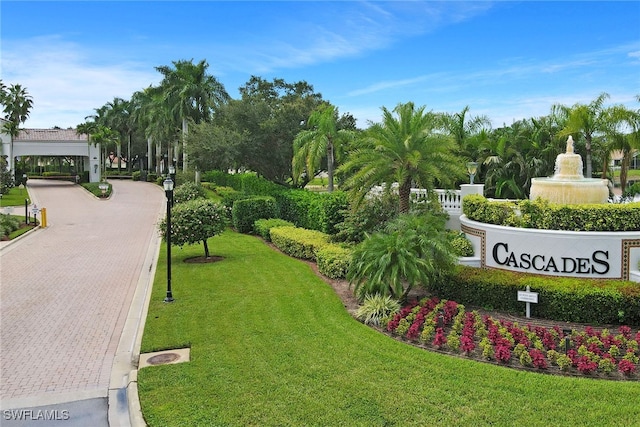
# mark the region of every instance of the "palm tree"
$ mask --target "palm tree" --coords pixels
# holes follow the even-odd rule
[[[19,84],[12,84],[7,88],[0,79],[0,104],[2,104],[5,117],[7,121],[4,125],[4,130],[15,139],[19,133],[19,126],[26,121],[33,106],[33,99],[24,87]]]
[[[420,285],[427,286],[436,280],[440,280],[453,270],[457,260],[445,230],[445,216],[426,211],[418,214],[403,214],[388,224],[385,231],[373,234],[355,249],[348,275],[349,285],[355,285],[355,293],[361,301],[367,295],[375,294],[388,295],[400,300],[406,300],[408,294],[413,287]]]
[[[443,115],[444,126],[454,140],[465,156],[475,161],[477,160],[477,142],[483,139],[477,137],[481,134],[486,134],[491,128],[491,122],[487,116],[476,116],[468,117],[469,106],[465,106],[460,113],[448,114]]]
[[[205,59],[196,64],[191,61],[180,60],[182,61],[173,61],[174,68],[167,66],[155,67],[164,76],[160,85],[166,101],[174,116],[182,124],[183,142],[188,131],[188,123],[190,119],[197,123],[210,120],[213,108],[228,101],[229,96],[223,86],[214,76],[207,74],[208,64]],[[187,158],[183,146],[183,170],[187,170]]]
[[[336,158],[345,142],[352,139],[355,135],[354,131],[345,129],[338,129],[338,112],[337,108],[327,103],[316,108],[311,114],[307,123],[309,129],[301,131],[295,138],[293,146],[294,153],[292,163],[294,181],[300,177],[306,168],[307,173],[310,179],[319,167],[321,159],[326,156],[327,160],[328,184],[328,191],[332,192],[334,188],[334,167]]]
[[[399,213],[407,213],[409,208],[411,186],[415,185],[430,191],[434,189],[435,185],[452,186],[458,178],[465,176],[461,160],[454,154],[455,144],[452,138],[437,129],[438,122],[437,115],[431,112],[425,112],[425,106],[416,109],[413,103],[398,104],[392,112],[382,106],[383,116],[382,124],[375,124],[365,131],[361,147],[354,149],[349,155],[349,159],[337,170],[347,176],[344,185],[358,205],[373,187],[380,184],[397,182],[399,186]]]
[[[562,136],[567,136],[571,134],[577,134],[583,137],[585,141],[585,147],[586,153],[585,158],[586,170],[585,174],[587,178],[592,178],[592,146],[594,136],[605,131],[607,126],[606,119],[606,109],[604,106],[604,101],[609,98],[608,94],[603,92],[589,104],[575,104],[571,107],[560,105],[553,105],[552,112],[566,118],[566,124],[559,134]]]

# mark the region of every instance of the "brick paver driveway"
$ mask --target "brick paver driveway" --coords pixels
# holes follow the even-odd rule
[[[29,180],[29,190],[34,203],[47,209],[48,227],[34,232],[2,249],[0,253],[0,397],[5,408],[28,398],[36,398],[29,403],[65,402],[65,396],[79,393],[91,397],[106,397],[115,353],[132,298],[142,270],[151,268],[144,263],[149,247],[157,238],[157,222],[164,209],[165,198],[162,189],[151,183],[123,181],[112,181],[114,192],[110,200],[99,200],[80,187],[69,183]],[[15,208],[15,214],[24,213],[24,209]]]

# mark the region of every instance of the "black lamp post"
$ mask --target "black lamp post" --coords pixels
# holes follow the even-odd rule
[[[172,296],[171,283],[171,204],[173,197],[174,182],[168,177],[163,181],[163,185],[167,200],[166,224],[167,248],[167,293],[164,302],[173,302],[174,300]]]

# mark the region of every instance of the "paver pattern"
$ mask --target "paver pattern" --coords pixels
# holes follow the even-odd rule
[[[151,266],[143,265],[149,244],[157,235],[157,222],[164,211],[165,199],[162,189],[148,182],[112,181],[113,195],[109,200],[98,200],[81,187],[68,183],[31,180],[28,186],[34,203],[47,209],[48,227],[31,233],[17,242],[3,248],[0,254],[0,400],[91,390],[107,393],[113,360],[141,270]],[[24,213],[24,209],[15,208],[15,214]]]

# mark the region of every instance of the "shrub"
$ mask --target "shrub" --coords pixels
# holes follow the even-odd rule
[[[473,245],[463,232],[453,231],[449,231],[447,235],[452,247],[455,254],[460,257],[470,257],[474,255]]]
[[[315,261],[316,259],[316,251],[328,244],[328,236],[324,233],[318,231],[305,229],[296,227],[277,227],[271,229],[270,233],[273,244],[285,253],[291,256],[298,258]]]
[[[0,237],[4,238],[9,236],[13,232],[17,230],[20,226],[21,219],[17,216],[5,214],[0,214]]]
[[[624,198],[633,199],[635,195],[636,195],[640,194],[640,181],[636,182],[632,185],[627,187],[623,193],[622,196]]]
[[[400,309],[400,303],[389,296],[385,296],[378,294],[366,295],[362,305],[358,309],[356,313],[356,318],[369,325],[380,326],[383,320],[397,313]]]
[[[388,221],[398,216],[398,196],[390,193],[386,193],[379,196],[364,200],[357,208],[354,207],[343,212],[343,221],[335,225],[335,229],[336,233],[332,236],[332,241],[341,242],[359,243],[365,240],[366,236],[382,230]]]
[[[244,233],[249,233],[253,231],[254,222],[259,219],[277,218],[277,209],[274,197],[264,196],[259,196],[235,201],[232,208],[232,219],[234,228],[239,232]]]
[[[174,188],[174,203],[176,204],[198,199],[206,198],[206,193],[205,189],[201,186],[193,182],[186,182]]]
[[[437,214],[424,213],[419,215],[404,214],[388,224],[385,232],[376,233],[362,243],[354,250],[352,263],[348,273],[350,284],[355,286],[355,292],[360,297],[372,293],[392,296],[403,301],[411,289],[417,285],[427,286],[432,282],[439,282],[452,272],[456,262],[456,258],[447,239],[444,228],[445,218]]]
[[[277,227],[294,226],[291,222],[287,221],[277,218],[270,218],[268,219],[259,219],[254,222],[253,230],[255,234],[259,235],[267,241],[271,241],[270,232],[271,229]]]
[[[470,195],[465,197],[463,205],[463,212],[469,219],[480,222],[505,226],[558,230],[579,231],[637,231],[637,226],[640,222],[640,203],[569,205],[551,204],[541,200],[532,201],[523,200],[518,203],[501,201],[490,201],[480,195]]]
[[[140,181],[141,177],[141,171],[137,170],[139,171],[133,171],[132,174],[132,180],[135,181]]]
[[[347,275],[351,261],[352,254],[352,250],[343,247],[336,244],[327,244],[316,251],[317,265],[319,272],[330,278],[335,279],[345,278]]]
[[[640,288],[637,283],[618,280],[593,280],[578,278],[540,276],[493,269],[483,269],[458,265],[456,274],[446,281],[432,281],[427,289],[442,298],[453,299],[464,304],[472,304],[514,313],[523,313],[524,303],[516,301],[517,291],[525,289],[528,284],[534,292],[539,292],[539,303],[531,305],[532,316],[561,321],[602,324],[613,324],[617,323],[640,324]]]
[[[209,257],[209,252],[207,239],[222,233],[227,225],[225,209],[222,205],[207,199],[197,199],[174,205],[171,211],[172,220],[171,227],[171,234],[172,244],[182,247],[187,244],[194,244],[198,242],[202,242],[204,247],[205,257]],[[159,229],[163,238],[166,240],[166,217],[159,223]]]

